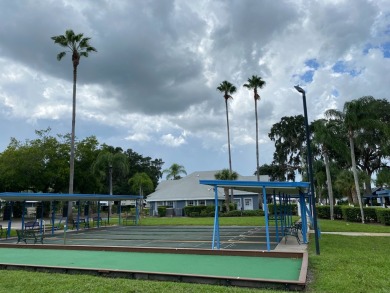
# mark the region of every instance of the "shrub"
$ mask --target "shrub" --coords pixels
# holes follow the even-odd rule
[[[330,206],[318,206],[316,207],[317,211],[317,214],[318,218],[325,219],[330,219]],[[334,219],[342,219],[343,217],[342,211],[342,207],[337,205],[337,207],[335,204],[334,209]]]
[[[184,207],[184,212],[186,216],[199,216],[203,210],[206,210],[206,206],[188,206]]]
[[[377,217],[378,222],[385,225],[390,225],[390,209],[378,208],[376,209],[375,209]]]
[[[360,208],[357,207],[343,206],[342,209],[343,218],[345,221],[352,222],[361,222],[361,217]]]
[[[158,213],[159,217],[165,217],[166,215],[166,207],[164,206],[159,206],[158,209]]]
[[[317,217],[321,219],[330,219],[330,206],[318,206],[316,207],[317,211]]]
[[[366,207],[368,208],[363,208],[365,220],[367,222],[378,222],[378,220],[376,210],[379,208],[370,207]]]

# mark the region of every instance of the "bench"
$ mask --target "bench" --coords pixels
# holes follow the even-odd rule
[[[7,228],[3,229],[2,225],[0,225],[0,240],[3,236],[3,233],[6,233],[4,234],[7,240],[8,237],[7,230]]]
[[[85,218],[81,218],[77,219],[73,219],[72,224],[73,224],[72,229],[76,228],[74,227],[80,228],[80,225],[83,224],[84,228],[89,228],[89,225],[88,220],[87,222]]]
[[[294,236],[297,240],[297,241],[300,246],[301,242],[300,244],[299,232],[302,233],[302,222],[295,222],[294,225],[287,227],[286,226],[284,231],[285,239],[285,244],[287,241],[288,236]]]
[[[94,228],[96,222],[96,226],[104,226],[102,225],[106,226],[107,224],[106,219],[101,218],[103,217],[98,217],[97,216],[93,217],[93,226]]]
[[[128,223],[128,221],[130,221],[134,224],[138,223],[137,222],[137,217],[134,215],[128,215],[126,216],[125,216],[123,220],[125,225],[129,224]]]
[[[30,229],[29,230],[39,229],[40,226],[38,221],[29,221],[25,223],[24,224],[24,229],[26,230]]]
[[[28,239],[34,240],[34,244],[36,244],[38,241],[42,243],[40,244],[43,244],[43,239],[44,235],[40,233],[38,233],[34,230],[30,229],[26,230],[16,230],[17,235],[18,239],[17,243],[21,242],[21,241],[25,242],[26,245]]]

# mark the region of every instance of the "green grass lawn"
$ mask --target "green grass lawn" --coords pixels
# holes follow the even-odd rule
[[[352,293],[367,292],[384,293],[390,291],[390,282],[386,273],[390,271],[390,237],[343,236],[322,234],[320,241],[321,255],[315,255],[315,247],[312,234],[309,246],[309,267],[307,292],[331,293],[335,292]],[[180,283],[115,279],[82,275],[72,275],[5,270],[0,272],[0,292],[89,292],[93,293],[100,292],[173,292],[178,293],[183,292],[235,292],[239,293],[250,292],[285,292],[283,291],[274,291]],[[390,233],[390,226],[385,226],[368,224],[350,223],[343,221],[320,220],[319,224],[322,231],[348,232],[385,232]],[[146,218],[141,220],[141,225],[213,225],[213,218]],[[250,226],[263,225],[264,218],[260,217],[226,218],[221,217],[220,225],[237,225]]]

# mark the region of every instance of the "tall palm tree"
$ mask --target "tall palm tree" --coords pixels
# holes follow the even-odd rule
[[[257,105],[257,101],[260,100],[260,96],[258,93],[258,89],[262,89],[266,84],[266,83],[261,77],[254,75],[252,77],[248,79],[247,83],[242,85],[250,90],[252,90],[253,88],[254,94],[255,110],[256,130],[256,161],[257,165],[256,166],[256,170],[259,170],[259,158],[258,127],[258,120]],[[262,205],[262,198],[260,192],[258,196],[259,200],[259,204]],[[256,172],[257,177],[257,181],[260,181],[260,177],[259,172]]]
[[[69,52],[72,53],[73,75],[73,93],[72,120],[71,143],[70,166],[69,189],[69,194],[73,194],[74,182],[74,164],[75,142],[75,130],[76,108],[76,92],[77,70],[81,57],[88,57],[89,52],[97,52],[97,50],[89,44],[90,38],[83,37],[83,34],[76,34],[70,29],[65,31],[65,35],[60,35],[51,37],[55,44],[58,44],[62,47],[69,49]],[[68,218],[72,219],[72,202],[68,202]],[[57,60],[59,61],[66,55],[67,51],[61,51],[57,56]]]
[[[220,180],[236,180],[238,177],[238,173],[234,171],[231,172],[229,169],[223,169],[214,174],[215,179]],[[229,188],[224,188],[225,199],[226,211],[229,211],[230,209],[229,202],[230,204],[229,195]]]
[[[148,175],[144,172],[139,173],[138,171],[133,177],[128,180],[128,182],[131,186],[132,190],[135,191],[139,192],[139,195],[144,196],[144,191],[152,191],[154,187],[154,185],[152,181]]]
[[[345,103],[342,111],[331,109],[325,112],[326,116],[337,120],[341,122],[344,126],[347,132],[347,136],[349,140],[350,152],[352,166],[352,170],[355,184],[355,188],[359,204],[361,214],[362,222],[363,224],[365,222],[364,217],[364,213],[360,187],[356,162],[355,149],[355,140],[360,130],[364,129],[370,122],[370,117],[367,117],[366,109],[365,107],[366,101],[366,97],[362,97],[362,98]]]
[[[163,170],[163,173],[167,173],[166,180],[171,180],[169,179],[177,180],[181,178],[180,174],[182,174],[187,175],[186,171],[184,167],[185,166],[180,165],[176,163],[174,163],[167,169]]]
[[[225,80],[217,87],[217,90],[224,94],[225,105],[226,113],[227,133],[228,139],[228,146],[229,166],[229,171],[232,172],[231,148],[230,141],[230,133],[228,105],[228,100],[233,98],[230,94],[234,94],[237,90],[235,86],[229,82]],[[231,189],[231,198],[233,201],[233,189]]]

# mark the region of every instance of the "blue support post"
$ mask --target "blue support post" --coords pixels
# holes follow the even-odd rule
[[[267,202],[266,189],[264,185],[263,188],[263,193],[264,211],[265,216],[266,232],[267,250],[268,251],[270,251],[270,240],[269,229],[268,212],[268,206]]]
[[[97,206],[98,211],[97,209],[98,215],[97,228],[101,227],[100,226],[100,209],[101,205],[100,207],[100,201],[98,201],[98,208]]]
[[[220,249],[220,243],[219,224],[219,217],[218,212],[219,214],[218,199],[218,191],[217,186],[214,186],[215,206],[214,226],[213,230],[212,247],[213,251],[215,249]]]
[[[278,213],[276,199],[275,190],[273,190],[273,196],[274,212],[275,222],[276,236],[276,240],[277,242],[281,241],[279,239],[279,235],[278,218]],[[281,213],[279,210],[279,216],[281,219]]]
[[[138,201],[140,200],[136,200],[136,225],[138,225],[139,217],[139,206],[138,208],[139,204]]]
[[[119,202],[118,211],[119,215],[118,213],[118,224],[121,225],[121,200]]]
[[[80,216],[81,210],[81,205],[80,201],[81,200],[77,201],[78,205],[77,219],[76,228],[78,232],[79,229]]]
[[[305,196],[301,192],[299,200],[300,204],[302,227],[302,229],[303,243],[307,244],[307,231],[308,231],[307,227],[306,208]]]
[[[13,201],[11,201],[10,204],[9,208],[10,210],[9,218],[8,222],[7,237],[8,238],[10,237],[11,227],[12,220],[13,208]]]
[[[23,201],[22,204],[22,218],[21,229],[24,230],[25,214],[26,207],[25,206],[25,202],[27,201]]]
[[[40,223],[40,233],[42,234],[44,232],[43,229],[43,215],[44,209],[43,211],[44,207],[44,203],[42,200],[41,204],[41,208]]]
[[[55,221],[55,201],[53,201],[51,202],[52,208],[52,220],[51,218],[52,225],[51,229],[52,231],[52,235],[54,235]]]

